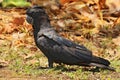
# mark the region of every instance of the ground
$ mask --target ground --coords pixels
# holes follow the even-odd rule
[[[47,59],[39,49],[35,45],[32,33],[32,26],[25,21],[26,16],[25,13],[26,9],[24,8],[1,8],[0,11],[1,16],[0,17],[0,69],[1,73],[0,76],[0,80],[52,80],[56,80],[54,79],[61,80],[120,80],[120,53],[119,55],[120,49],[120,41],[119,43],[120,37],[120,24],[119,17],[114,17],[110,15],[112,13],[103,16],[105,19],[102,21],[100,18],[96,17],[97,10],[94,14],[95,15],[88,14],[84,12],[87,16],[92,16],[94,17],[89,17],[83,16],[83,10],[81,10],[81,14],[80,15],[77,9],[76,10],[70,7],[73,6],[78,5],[74,3],[75,4],[72,3],[59,9],[57,6],[53,5],[49,7],[46,7],[46,10],[50,18],[51,22],[51,24],[60,35],[75,42],[79,44],[82,44],[92,51],[94,55],[102,57],[109,60],[112,64],[110,66],[114,67],[117,71],[102,70],[94,72],[91,70],[92,68],[76,66],[71,66],[63,64],[62,65],[54,64],[54,68],[52,69],[47,69],[48,65],[47,64]],[[93,18],[96,20],[91,20],[91,18]],[[73,13],[69,11],[73,11],[75,13]],[[83,9],[87,11],[89,10]]]

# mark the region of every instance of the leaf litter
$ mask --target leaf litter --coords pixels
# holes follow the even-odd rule
[[[119,0],[113,1],[115,0],[70,0],[72,1],[66,0],[60,0],[60,4],[54,1],[49,1],[45,0],[47,1],[40,1],[36,2],[32,1],[32,3],[36,4],[40,4],[44,6],[50,18],[51,22],[52,25],[59,34],[64,37],[76,42],[84,45],[91,50],[92,50],[93,54],[96,55],[101,56],[112,61],[120,59],[119,50],[120,52],[120,45],[119,41],[120,31],[120,17],[119,12],[120,14],[120,9],[119,5],[120,1]],[[22,56],[25,63],[23,64],[33,64],[38,63],[38,60],[36,60],[34,52],[37,52],[38,50],[35,45],[33,38],[32,31],[32,26],[25,21],[26,16],[25,15],[25,9],[13,8],[9,9],[1,9],[0,12],[1,16],[0,17],[0,46],[2,47],[7,46],[10,48],[17,48],[15,49],[22,47],[28,48],[30,51],[30,53],[25,53],[25,55],[22,51],[21,58]],[[10,62],[10,61],[0,57],[0,66],[9,66]],[[0,51],[1,56],[5,52]]]

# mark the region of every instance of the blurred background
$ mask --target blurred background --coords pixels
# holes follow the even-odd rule
[[[97,80],[95,79],[104,80],[119,80],[120,78],[120,0],[0,0],[0,69],[2,73],[1,75],[0,73],[0,78],[11,78],[13,77],[18,78],[23,78],[22,80],[31,78],[31,79],[35,80],[40,79],[47,80],[47,79],[51,80],[58,79],[62,80],[63,79],[70,80],[74,79],[75,80],[82,80],[80,79],[89,80]],[[81,44],[85,46],[93,52],[93,54],[104,58],[109,60],[111,62],[111,66],[115,67],[116,68],[116,72],[106,71],[101,70],[100,73],[97,73],[93,74],[89,71],[85,71],[86,69],[87,68],[76,66],[70,66],[66,65],[60,66],[56,64],[55,65],[56,67],[50,70],[38,69],[40,66],[47,67],[47,60],[46,58],[35,45],[32,32],[32,26],[26,22],[26,9],[34,5],[39,5],[44,7],[49,16],[51,23],[51,24],[58,33],[62,36],[79,44]]]

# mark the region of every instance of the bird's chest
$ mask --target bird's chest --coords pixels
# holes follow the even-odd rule
[[[44,37],[39,37],[37,41],[37,46],[41,49],[46,48],[44,49],[48,50],[54,47],[54,45],[56,45],[53,41],[48,38],[47,38],[43,36]]]
[[[49,44],[46,38],[42,37],[39,37],[37,40],[37,44],[39,48],[39,46],[43,47],[47,47]]]
[[[49,38],[41,37],[37,40],[37,46],[38,46],[38,48],[48,57],[53,57],[53,55],[56,55],[54,54],[55,53],[55,49],[54,48],[56,44],[51,40]],[[54,57],[55,57],[55,56]]]

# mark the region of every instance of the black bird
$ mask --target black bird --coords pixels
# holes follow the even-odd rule
[[[35,41],[35,42],[37,46],[44,54],[48,59],[48,63],[50,68],[52,68],[54,62],[57,63],[61,64],[62,63],[70,65],[89,66],[95,66],[99,68],[109,69],[110,70],[114,70],[114,68],[110,67],[110,62],[108,60],[92,55],[92,52],[82,45],[79,45],[71,41],[64,38],[57,34],[53,28],[51,26],[49,18],[45,11],[43,7],[39,6],[34,6],[31,8],[27,9],[26,13],[27,15],[27,19],[26,19],[28,23],[32,24],[34,37]]]

